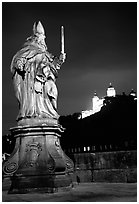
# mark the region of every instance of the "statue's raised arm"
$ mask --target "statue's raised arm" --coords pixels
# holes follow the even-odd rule
[[[23,46],[21,50],[17,52],[12,61],[11,66],[11,71],[13,75],[13,79],[16,96],[18,100],[19,104],[19,113],[17,119],[19,125],[43,124],[50,125],[57,125],[59,116],[57,112],[57,97],[58,93],[57,88],[55,82],[58,75],[58,70],[64,62],[66,57],[66,53],[61,53],[58,58],[54,56],[48,52],[46,43],[45,42],[45,34],[44,29],[40,21],[34,24],[33,29],[33,35],[27,39]]]

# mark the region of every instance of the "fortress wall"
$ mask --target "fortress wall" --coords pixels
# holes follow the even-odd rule
[[[81,183],[82,182],[121,182],[119,183],[128,182],[137,182],[137,152],[138,151],[135,150],[131,151],[122,151],[106,152],[86,153],[75,153],[71,155],[70,156],[74,162],[75,166],[75,171],[76,177],[78,177]]]

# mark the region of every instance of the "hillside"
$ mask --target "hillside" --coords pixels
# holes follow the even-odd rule
[[[101,111],[83,119],[78,120],[77,118],[78,114],[74,114],[71,116],[61,116],[60,121],[61,123],[66,129],[61,139],[61,143],[64,148],[84,146],[106,144],[116,144],[122,146],[126,141],[132,148],[136,148],[137,132],[137,101],[131,97],[127,96],[117,96],[119,97],[108,99],[107,97],[105,100],[105,104],[102,108]]]

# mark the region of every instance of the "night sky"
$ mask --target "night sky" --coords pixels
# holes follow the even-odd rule
[[[32,33],[32,28],[35,21],[41,21],[45,29],[46,37],[46,42],[49,51],[54,55],[59,56],[60,52],[60,28],[62,24],[65,29],[65,52],[67,53],[67,57],[66,61],[59,72],[59,76],[56,83],[59,91],[58,102],[58,113],[61,115],[67,115],[91,108],[91,99],[93,96],[95,90],[99,97],[105,96],[107,87],[108,88],[110,81],[115,88],[118,95],[124,92],[128,95],[132,88],[136,91],[137,83],[137,2],[111,3],[96,3],[92,2],[88,3],[80,2],[65,3],[59,2],[47,3],[8,3],[4,2],[2,8],[2,66],[2,118],[3,134],[7,133],[10,127],[16,126],[16,119],[18,112],[18,104],[14,92],[10,70],[10,64],[13,56],[21,47],[25,41]]]

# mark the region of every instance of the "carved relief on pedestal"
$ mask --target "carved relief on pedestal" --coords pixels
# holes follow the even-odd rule
[[[18,164],[15,162],[11,162],[9,161],[5,163],[3,167],[3,169],[4,173],[8,174],[12,174],[16,172],[18,168]]]
[[[34,140],[26,144],[26,148],[25,152],[27,152],[26,154],[28,155],[26,156],[27,158],[26,166],[30,167],[28,166],[33,167],[35,165],[37,165],[37,160],[39,156],[41,151],[42,151],[42,146],[39,142],[35,142]]]
[[[16,172],[19,166],[19,137],[16,142],[15,148],[13,152],[8,160],[9,161],[6,161],[3,165],[3,172],[8,175],[12,174]]]
[[[68,172],[73,172],[74,170],[74,164],[70,158],[69,158],[65,155],[66,164],[66,168]]]
[[[73,162],[63,151],[60,144],[59,138],[57,138],[55,142],[55,145],[56,149],[63,159],[65,163],[65,167],[67,172],[69,173],[74,171],[74,163]]]
[[[74,164],[72,160],[66,155],[62,149],[61,150],[61,154],[64,161],[65,162],[66,170],[68,173],[73,173],[74,171]]]
[[[55,167],[55,163],[53,158],[49,155],[50,156],[47,163],[47,167],[48,171],[52,173],[53,171],[54,173]]]

